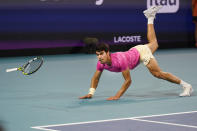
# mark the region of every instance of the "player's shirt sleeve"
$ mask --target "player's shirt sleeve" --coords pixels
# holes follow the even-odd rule
[[[103,63],[102,65],[99,60],[97,63],[97,67],[96,68],[97,70],[102,72],[104,69]]]

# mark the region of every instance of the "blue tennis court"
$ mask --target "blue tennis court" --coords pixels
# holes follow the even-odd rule
[[[112,120],[95,121],[89,122],[75,123],[56,125],[37,127],[33,127],[33,128],[42,130],[59,131],[89,131],[93,130],[95,131],[106,130],[121,131],[119,130],[128,131],[134,130],[147,131],[157,130],[164,131],[168,130],[171,131],[177,130],[184,131],[195,131],[197,128],[196,119],[197,115],[197,111],[193,111],[189,112],[185,112],[168,114],[158,115],[129,118],[116,119]]]
[[[196,76],[197,72],[196,68],[197,64],[196,60],[197,56],[196,49],[173,49],[169,50],[157,50],[155,56],[163,70],[170,72],[191,83],[193,87],[194,91],[191,97],[179,97],[178,95],[182,92],[182,88],[178,85],[173,84],[153,77],[143,65],[139,65],[134,71],[130,71],[133,83],[120,100],[116,101],[106,101],[107,98],[114,95],[120,88],[123,81],[121,73],[115,73],[104,71],[95,95],[93,99],[85,100],[77,99],[87,93],[90,85],[91,78],[96,68],[96,64],[97,60],[95,54],[84,54],[50,55],[43,56],[45,62],[38,72],[30,76],[25,76],[20,72],[14,72],[6,73],[5,69],[19,66],[34,56],[22,57],[4,57],[0,58],[0,63],[1,67],[0,74],[1,78],[0,87],[0,123],[8,131],[37,131],[41,130],[56,131],[70,131],[101,130],[106,131],[113,130],[117,131],[120,130],[125,131],[138,130],[142,131],[155,130],[170,130],[191,131],[196,130],[197,112],[197,96],[196,92],[197,88]]]

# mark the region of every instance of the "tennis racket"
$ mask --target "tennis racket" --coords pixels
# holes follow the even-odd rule
[[[29,75],[35,73],[37,70],[38,72],[38,69],[42,66],[43,62],[43,58],[41,57],[36,57],[30,60],[25,64],[22,66],[18,68],[15,68],[7,69],[6,72],[19,71],[23,71],[21,72],[25,75]]]

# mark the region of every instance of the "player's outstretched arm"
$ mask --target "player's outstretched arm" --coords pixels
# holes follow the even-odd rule
[[[122,74],[125,80],[120,90],[118,91],[116,95],[108,98],[107,100],[118,100],[125,92],[129,87],[131,83],[131,78],[129,69],[127,69],[123,71]]]
[[[95,71],[94,75],[91,80],[91,86],[89,90],[89,93],[86,95],[79,98],[81,99],[88,99],[92,98],[98,85],[99,80],[102,73],[101,71],[96,70],[96,73]]]

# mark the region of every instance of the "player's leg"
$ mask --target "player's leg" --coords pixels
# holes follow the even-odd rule
[[[178,84],[179,84],[183,87],[184,91],[179,95],[181,96],[190,96],[193,91],[192,86],[189,84],[185,82],[179,78],[172,74],[167,72],[163,72],[160,68],[155,58],[151,58],[149,62],[146,66],[149,70],[152,75],[160,79],[166,80],[173,83]]]
[[[143,57],[142,60],[153,76],[157,77],[157,78],[166,80],[173,83],[180,84],[182,86],[183,86],[184,91],[179,95],[182,96],[190,96],[193,90],[191,85],[185,82],[174,75],[170,73],[166,72],[163,72],[160,68],[156,60],[152,54],[155,52],[157,50],[158,46],[157,40],[154,28],[154,25],[153,25],[156,14],[162,7],[163,6],[154,6],[148,9],[143,12],[147,19],[148,19],[148,23],[147,36],[149,43],[146,45],[149,47],[150,51],[144,48],[145,53],[143,54],[147,54],[141,57]],[[152,53],[151,55],[150,50]]]
[[[151,54],[152,53],[148,53],[151,55],[156,51],[158,47],[158,44],[154,28],[154,25],[153,25],[156,14],[159,10],[159,9],[163,8],[160,6],[154,6],[148,9],[143,12],[147,19],[148,19],[147,32],[147,38],[149,42],[147,45],[151,51],[153,53]],[[178,84],[180,84],[180,82],[181,80],[175,76],[169,73],[165,72],[162,71],[159,67],[155,58],[154,60],[154,57],[151,57],[151,59],[150,59],[148,64],[146,65],[149,70],[155,77],[170,81],[171,82]]]
[[[148,24],[147,35],[147,36],[149,43],[147,45],[150,49],[152,53],[153,55],[154,53],[158,48],[159,47],[155,33],[154,26],[153,24]]]
[[[146,17],[148,21],[147,30],[147,38],[149,42],[148,44],[147,44],[153,54],[157,49],[158,47],[158,44],[154,28],[154,25],[153,25],[156,14],[159,10],[160,8],[161,10],[162,6],[154,6],[148,9],[143,12]]]
[[[167,72],[163,72],[160,68],[156,60],[157,59],[152,58],[146,66],[149,70],[152,75],[158,78],[163,79],[176,84],[180,84],[181,80],[177,77],[173,75],[172,74]]]

